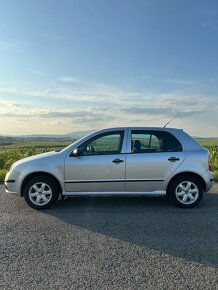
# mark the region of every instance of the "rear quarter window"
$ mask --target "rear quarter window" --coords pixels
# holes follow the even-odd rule
[[[179,152],[183,151],[182,145],[181,144],[177,138],[170,133],[169,132],[165,132],[165,151],[168,152]]]

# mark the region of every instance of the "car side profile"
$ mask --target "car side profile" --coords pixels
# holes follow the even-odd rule
[[[58,199],[59,195],[65,196],[100,195],[151,195],[156,196],[167,195],[172,203],[184,208],[190,208],[198,205],[202,198],[204,193],[213,188],[214,176],[211,170],[210,157],[208,150],[204,148],[196,141],[181,129],[168,128],[128,127],[103,129],[82,138],[59,152],[49,152],[22,159],[14,163],[7,174],[5,180],[6,192],[25,198],[26,202],[34,209],[46,209],[52,207]]]

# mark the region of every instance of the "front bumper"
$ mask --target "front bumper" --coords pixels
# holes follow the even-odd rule
[[[9,171],[6,175],[4,183],[6,188],[6,193],[13,194],[19,196],[21,196],[21,186],[23,178],[23,176],[19,173],[13,170],[11,171]]]

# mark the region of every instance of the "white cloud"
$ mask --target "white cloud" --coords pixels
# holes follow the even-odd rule
[[[218,123],[218,100],[217,96],[206,96],[198,94],[177,93],[159,94],[149,95],[140,91],[129,90],[94,82],[90,82],[91,84],[82,85],[78,88],[67,87],[38,87],[24,88],[4,87],[0,88],[0,96],[13,95],[13,99],[0,100],[0,113],[1,125],[7,120],[7,133],[16,134],[13,130],[23,131],[23,133],[67,133],[76,130],[119,126],[137,125],[138,126],[161,126],[180,111],[181,115],[172,123],[176,126],[183,127],[187,120],[193,120],[189,128],[194,128],[194,122],[203,128],[208,124],[214,131],[218,130],[212,125],[211,127],[211,122]],[[29,126],[24,126],[25,122],[28,122]],[[2,126],[2,132],[3,134],[4,126]],[[213,135],[218,135],[215,131]],[[13,100],[17,98],[17,102]],[[209,131],[205,128],[205,132]],[[16,126],[11,125],[16,123]]]
[[[187,85],[192,85],[196,83],[194,81],[184,80],[169,79],[165,79],[167,80],[163,80],[163,82],[168,83],[176,84]]]
[[[22,95],[29,96],[38,97],[36,96],[42,97],[51,96],[48,94],[52,91],[49,89],[20,89],[22,90],[17,90],[17,94],[18,93]]]
[[[9,49],[12,48],[19,46],[18,45],[18,43],[17,42],[5,41],[0,41],[0,47]]]
[[[31,73],[35,75],[40,75],[38,76],[43,75],[44,75],[44,73],[38,70],[32,70]]]
[[[0,94],[3,93],[16,93],[16,89],[12,87],[0,87]]]
[[[64,77],[60,77],[59,80],[60,81],[64,82],[68,82],[79,83],[79,84],[84,83],[80,81],[82,80],[77,79],[79,78],[68,76],[62,76]]]

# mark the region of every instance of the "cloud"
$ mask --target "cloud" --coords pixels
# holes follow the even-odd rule
[[[163,80],[163,82],[168,83],[176,84],[187,85],[191,85],[195,84],[195,82],[188,80],[183,80],[169,79],[165,79],[167,80]]]
[[[79,78],[68,76],[62,76],[64,77],[60,77],[58,80],[62,82],[69,82],[81,84],[83,83]]]
[[[22,104],[20,104],[12,100],[0,100],[0,113],[1,111],[5,112],[4,111],[9,109],[13,110],[17,110],[20,107],[22,107]]]
[[[107,127],[128,126],[162,126],[178,112],[178,110],[170,108],[146,107],[115,107],[108,109],[97,107],[91,107],[80,109],[41,109],[37,107],[33,108],[26,106],[16,106],[20,104],[13,103],[9,103],[4,106],[4,110],[0,108],[0,119],[2,124],[6,123],[9,129],[11,125],[11,131],[13,135],[25,129],[25,133],[40,133],[44,132],[51,133],[66,133],[75,130],[85,130],[93,128],[98,128],[98,129]],[[209,112],[202,110],[197,110],[185,109],[176,119],[174,123],[180,124],[178,120],[185,120],[186,123],[191,116],[198,116],[196,120],[203,120],[198,115]],[[16,127],[14,127],[15,121],[16,123]],[[0,101],[0,106],[3,104]],[[178,126],[183,127],[183,125],[179,125]]]
[[[209,28],[213,30],[217,30],[218,28],[218,22],[215,20],[211,20],[204,22],[201,26],[201,27],[207,29],[205,28]]]
[[[121,111],[125,113],[136,115],[146,115],[144,114],[151,115],[170,115],[176,112],[171,108],[167,108],[149,107],[129,107],[127,108],[121,108]]]
[[[217,17],[218,11],[213,9],[214,10],[206,11],[205,10],[205,15],[207,19],[204,23],[202,23],[201,27],[205,29],[208,28],[209,28],[213,30],[217,30],[218,28],[218,24]]]
[[[16,93],[16,89],[12,87],[0,87],[0,94],[3,93]]]
[[[45,96],[51,97],[51,95],[50,95],[52,91],[51,89],[19,89],[21,90],[17,90],[16,92],[23,95],[27,96],[40,97],[47,97]]]
[[[0,41],[0,47],[8,49],[17,47],[19,43],[18,42],[6,41]]]
[[[1,124],[11,124],[11,130],[17,130],[19,125],[21,131],[26,121],[30,126],[25,125],[25,132],[45,132],[47,127],[47,132],[59,132],[63,131],[68,132],[75,130],[97,128],[135,125],[142,126],[157,126],[164,125],[167,121],[178,113],[181,114],[176,118],[175,123],[182,127],[184,122],[195,115],[198,123],[204,119],[206,123],[209,116],[211,116],[212,120],[217,120],[218,111],[218,99],[216,95],[212,96],[208,96],[198,93],[189,93],[180,91],[180,93],[155,93],[149,94],[142,90],[122,88],[92,81],[87,82],[71,76],[63,76],[62,82],[52,86],[30,87],[0,87],[0,95],[8,100],[0,100],[0,114]],[[75,81],[79,84],[77,86],[73,85]],[[205,118],[200,117],[205,113]],[[16,129],[13,127],[16,122]]]
[[[105,85],[101,83],[100,84],[94,83],[90,84],[86,83],[86,85],[78,87],[53,87],[43,88],[45,87],[37,88],[0,88],[0,93],[13,93],[14,96],[35,97],[54,99],[63,103],[66,101],[72,101],[73,103],[78,102],[85,104],[87,102],[94,105],[99,105],[99,103],[106,105],[112,104],[123,104],[123,102],[132,102],[136,100],[136,98],[142,98],[143,96],[142,94],[134,91],[120,89],[115,87]]]
[[[201,94],[181,93],[176,94],[172,93],[173,94],[161,94],[157,95],[154,99],[153,104],[162,106],[163,107],[179,107],[180,109],[184,109],[191,106],[193,110],[197,108],[206,108],[208,104],[213,104],[217,103],[218,97],[216,96],[208,96]]]
[[[58,36],[57,35],[45,32],[43,32],[43,33],[35,35],[35,38],[41,41],[43,41],[44,44],[46,41],[47,45],[49,43],[53,44],[53,43],[61,41],[61,38]]]
[[[34,119],[40,120],[44,119],[57,121],[62,122],[66,121],[68,124],[75,122],[85,125],[96,124],[100,124],[109,121],[113,120],[117,117],[112,115],[104,112],[106,110],[101,110],[99,107],[97,111],[95,107],[78,110],[80,109],[67,109],[53,110],[34,108],[28,109],[24,107],[17,108],[17,104],[10,105],[10,103],[7,103],[7,107],[6,112],[1,112],[0,118],[8,119],[27,120],[36,120]]]
[[[178,106],[183,107],[198,106],[199,104],[199,100],[183,99],[171,99],[173,98],[169,99],[164,101],[165,105],[167,105],[171,107]]]
[[[49,102],[52,110],[53,105],[52,100],[55,100],[57,105],[59,101],[62,108],[69,108],[71,101],[73,107],[94,107],[97,109],[98,107],[111,108],[121,107],[122,108],[140,108],[139,111],[141,111],[141,108],[146,108],[148,113],[149,112],[156,114],[156,107],[162,113],[166,112],[169,113],[175,110],[182,109],[180,110],[189,109],[191,105],[194,109],[202,110],[210,106],[214,107],[217,102],[217,96],[206,96],[201,94],[183,93],[148,94],[141,91],[124,89],[106,85],[102,83],[89,82],[93,84],[79,87],[35,87],[28,88],[4,87],[0,87],[0,95],[8,94],[27,103],[31,102],[31,106],[38,105],[39,101],[42,105],[45,101]],[[79,79],[75,78],[75,80],[80,81]],[[152,110],[149,108],[155,108]]]
[[[168,107],[163,108],[161,107],[131,107],[127,108],[122,108],[121,111],[132,115],[148,115],[153,116],[155,115],[167,117],[173,116],[179,113],[178,118],[181,118],[187,116],[205,113],[209,111],[205,110],[201,110],[193,108],[194,109],[186,109],[180,110],[180,108],[174,109],[176,108]]]
[[[44,75],[44,73],[38,70],[32,70],[31,73],[35,75],[40,75],[38,76],[43,75]]]
[[[202,114],[208,113],[208,111],[206,110],[188,110],[181,112],[181,114],[177,117],[179,118],[183,118],[188,116],[192,116]]]
[[[206,11],[207,16],[211,18],[212,18],[216,17],[218,13],[217,10],[209,10],[211,11]]]
[[[15,50],[19,52],[24,52],[25,50],[26,44],[25,42],[17,41],[9,41],[5,40],[7,41],[2,40],[1,42],[0,40],[0,49],[6,50],[9,51],[9,50],[13,51]]]

